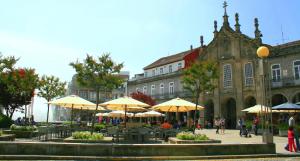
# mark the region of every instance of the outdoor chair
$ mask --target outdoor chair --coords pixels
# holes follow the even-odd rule
[[[116,137],[117,141],[118,142],[119,142],[118,131],[119,130],[115,127],[112,127],[107,129],[107,134],[112,137],[113,137],[113,141],[114,141]]]

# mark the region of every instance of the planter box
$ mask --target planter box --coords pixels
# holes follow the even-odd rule
[[[14,141],[15,139],[15,135],[13,134],[4,134],[0,136],[0,141]]]
[[[279,136],[283,137],[287,137],[288,130],[279,130]]]
[[[3,130],[3,133],[6,134],[15,134],[15,137],[18,138],[27,138],[36,137],[38,133],[38,131],[24,131],[8,130]]]
[[[169,137],[169,139],[168,139],[170,144],[199,144],[214,143],[221,143],[221,140],[212,140],[214,139],[206,140],[184,140],[178,139],[175,137]]]
[[[73,137],[69,137],[63,140],[64,142],[73,143],[112,143],[112,137],[104,137],[103,140],[85,140],[77,139],[73,139]]]

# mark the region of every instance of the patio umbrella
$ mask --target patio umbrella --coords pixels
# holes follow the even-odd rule
[[[296,110],[294,111],[300,110],[300,105],[295,104],[287,102],[288,103],[285,103],[275,106],[272,107],[272,110]]]
[[[125,117],[125,111],[113,111],[107,114],[109,115],[106,116],[111,117]],[[128,113],[127,111],[126,116],[131,117],[133,117],[134,114],[132,113]]]
[[[267,110],[270,111],[271,109],[272,108],[262,105],[258,104],[256,105],[245,109],[241,111],[244,111],[242,112],[253,113],[261,113]]]
[[[170,100],[160,104],[156,105],[151,108],[154,110],[159,110],[165,112],[186,112],[194,110],[196,110],[196,104],[193,103],[182,99],[180,98],[176,98],[171,100]],[[204,110],[204,107],[203,107],[199,105],[197,106],[197,110]]]
[[[108,113],[98,113],[94,116],[99,116],[106,117],[110,114]]]
[[[48,102],[48,104],[60,106],[60,107],[71,108],[71,123],[72,125],[73,109],[82,109],[80,108],[89,109],[96,109],[96,104],[95,104],[80,97],[75,95],[71,95],[61,98]],[[105,108],[100,107],[100,110]]]
[[[165,115],[161,113],[156,111],[147,111],[149,112],[145,112],[142,114],[146,117],[160,117]]]
[[[165,112],[186,112],[194,110],[196,110],[196,104],[193,103],[182,99],[180,98],[177,98],[170,100],[160,104],[153,106],[152,110],[159,110]],[[199,105],[197,106],[197,110],[204,110],[204,107],[203,107]]]
[[[145,107],[149,107],[151,106],[147,104],[134,99],[130,97],[123,97],[113,100],[100,104],[101,106],[105,107],[110,110],[118,110],[125,111],[125,128],[126,126],[126,114],[128,110],[137,109],[141,109]]]
[[[256,105],[245,109],[241,111],[244,111],[242,112],[253,113],[262,113],[266,111],[266,110],[270,111],[271,109],[270,107],[265,106],[258,104]],[[272,111],[272,113],[289,112],[285,110],[284,111],[274,110],[273,110]]]

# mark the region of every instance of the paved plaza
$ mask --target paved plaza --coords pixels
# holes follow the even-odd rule
[[[225,130],[225,134],[216,134],[215,131],[217,130],[213,129],[205,129],[201,130],[198,130],[196,131],[197,133],[206,134],[209,138],[221,140],[222,142],[222,144],[248,144],[248,143],[252,144],[258,143],[262,143],[262,136],[260,135],[256,136],[251,134],[251,138],[240,137],[239,134],[239,130]],[[276,152],[280,154],[300,154],[300,153],[290,152],[285,150],[284,147],[287,143],[287,137],[284,137],[274,136],[274,142],[276,145]]]

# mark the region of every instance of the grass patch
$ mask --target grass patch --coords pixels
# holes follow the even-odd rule
[[[76,132],[72,133],[72,135],[73,139],[86,140],[103,140],[104,138],[103,134],[101,133],[95,133],[91,134],[89,131],[85,131],[83,132]]]

